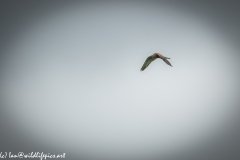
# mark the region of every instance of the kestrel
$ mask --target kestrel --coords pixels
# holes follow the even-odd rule
[[[158,53],[155,53],[153,54],[146,59],[145,62],[142,67],[141,70],[142,71],[146,68],[147,68],[149,64],[153,61],[158,58],[162,59],[164,62],[172,67],[171,63],[166,59],[171,59],[169,58],[164,56]]]

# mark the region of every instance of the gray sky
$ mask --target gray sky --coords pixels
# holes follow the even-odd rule
[[[24,135],[37,145],[46,146],[51,151],[62,151],[76,158],[83,156],[93,159],[109,158],[113,159],[120,158],[159,158],[186,153],[212,143],[220,136],[228,131],[230,126],[236,125],[236,107],[240,103],[236,95],[239,94],[239,74],[236,74],[238,63],[237,48],[214,22],[197,13],[172,3],[168,3],[163,2],[121,2],[77,3],[49,11],[44,12],[20,31],[6,52],[10,56],[4,56],[5,62],[2,69],[1,94],[5,107],[1,108],[11,120],[9,124],[20,134]],[[169,67],[161,60],[156,60],[143,72],[139,71],[146,58],[154,52],[158,52],[170,58],[173,67]]]

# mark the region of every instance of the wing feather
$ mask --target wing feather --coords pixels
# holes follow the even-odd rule
[[[162,60],[167,64],[171,66],[172,67],[171,63],[166,59]]]
[[[157,58],[153,58],[152,56],[149,56],[145,61],[145,62],[142,67],[141,70],[142,71],[146,68],[147,68],[150,63],[156,59]]]

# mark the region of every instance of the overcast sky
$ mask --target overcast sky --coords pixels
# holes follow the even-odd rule
[[[236,42],[229,41],[230,37],[214,22],[190,8],[179,6],[175,3],[162,2],[81,2],[59,7],[55,6],[53,10],[41,9],[41,16],[37,16],[36,20],[30,17],[25,28],[19,29],[18,33],[5,50],[6,54],[1,70],[1,95],[2,103],[6,105],[0,109],[5,113],[7,123],[16,131],[38,146],[47,146],[48,152],[55,151],[62,151],[75,158],[86,157],[91,159],[142,158],[161,158],[194,151],[215,142],[217,138],[228,132],[229,128],[238,124],[236,120],[236,113],[239,102],[237,98],[239,91],[239,74],[235,74],[239,68]],[[158,59],[151,63],[147,69],[142,72],[140,70],[146,58],[155,52],[158,52],[170,58],[173,67],[169,67],[162,60]],[[25,147],[28,152],[32,149]]]

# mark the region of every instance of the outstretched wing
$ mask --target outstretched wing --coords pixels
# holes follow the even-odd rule
[[[163,59],[164,62],[172,67],[171,63],[166,59]]]
[[[156,59],[157,58],[153,58],[152,56],[149,56],[145,61],[145,62],[142,67],[141,70],[142,71],[146,68],[147,68],[150,63]]]

